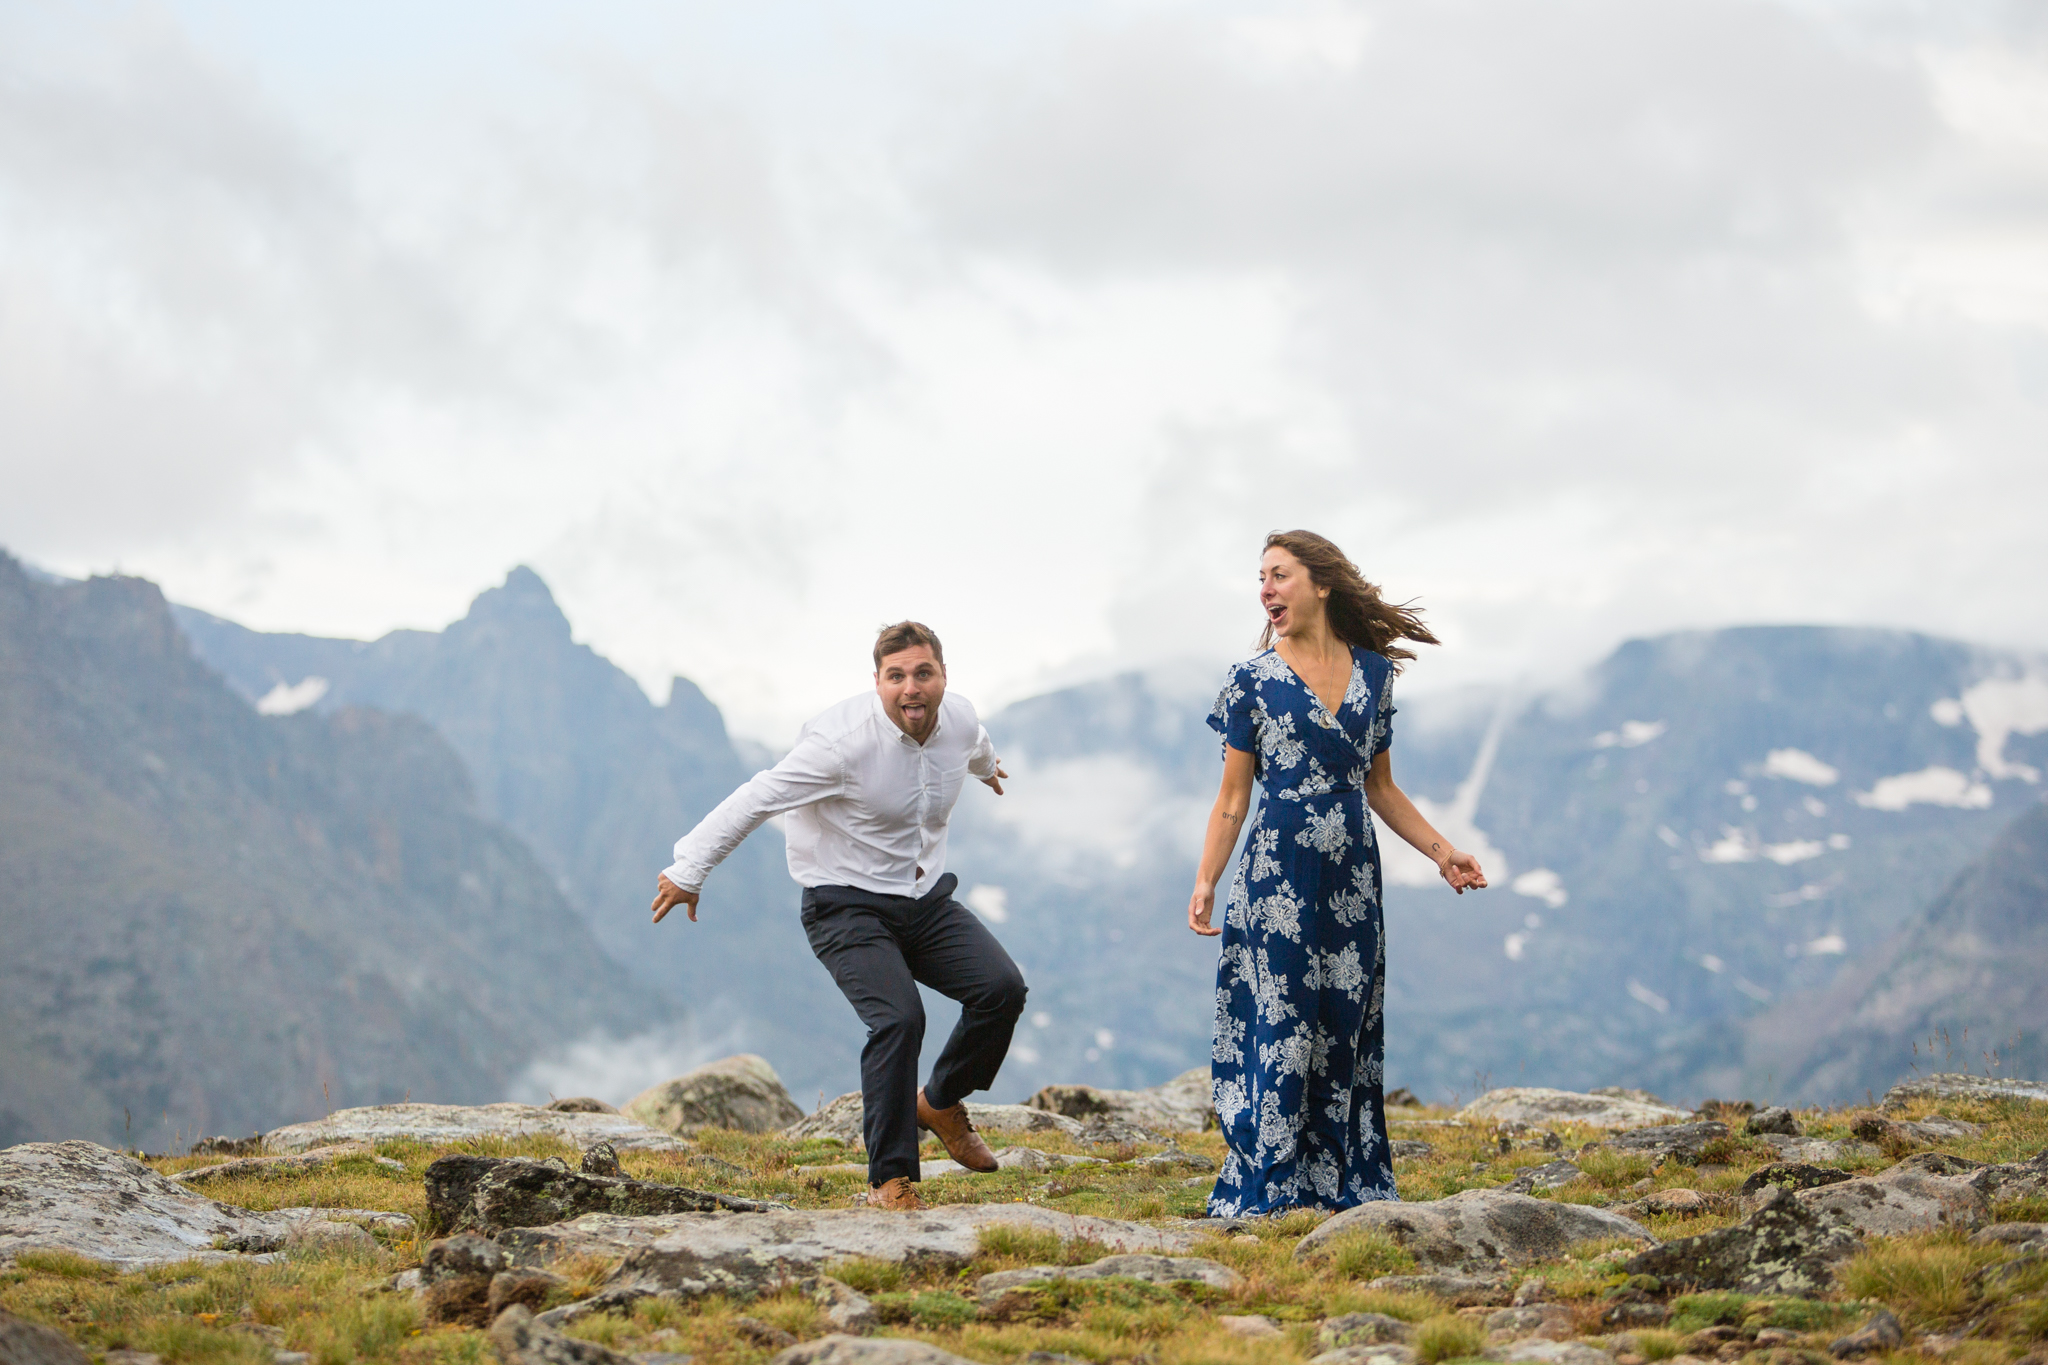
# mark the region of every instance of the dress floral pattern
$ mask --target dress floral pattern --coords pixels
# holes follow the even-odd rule
[[[1208,719],[1228,747],[1251,753],[1263,792],[1225,907],[1212,1060],[1212,1094],[1229,1151],[1208,1206],[1213,1216],[1253,1216],[1301,1206],[1344,1209],[1369,1201],[1397,1199],[1383,1108],[1384,947],[1379,855],[1363,788],[1371,762],[1391,743],[1391,663],[1380,654],[1353,647],[1351,680],[1334,716],[1273,650],[1235,666]]]

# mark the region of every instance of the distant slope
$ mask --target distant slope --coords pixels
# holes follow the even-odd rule
[[[459,759],[425,724],[361,710],[266,720],[194,657],[155,586],[132,578],[55,585],[31,580],[15,560],[0,554],[0,1142],[80,1137],[161,1147],[202,1132],[246,1132],[348,1106],[414,1097],[457,1102],[492,1101],[536,1053],[599,1029],[624,1032],[673,1017],[673,1008],[606,958],[519,839],[478,815]]]
[[[522,567],[476,599],[466,617],[439,632],[396,631],[372,643],[253,631],[189,608],[173,608],[197,652],[252,701],[293,686],[317,713],[364,705],[423,717],[448,741],[473,774],[484,812],[515,830],[543,861],[602,946],[637,976],[687,1004],[703,1039],[769,1055],[796,1095],[857,1085],[860,1034],[857,1021],[809,950],[797,917],[798,890],[787,874],[781,838],[772,827],[759,830],[709,880],[699,923],[677,916],[650,926],[646,909],[676,839],[753,772],[734,748],[717,709],[687,679],[676,679],[667,705],[655,707],[629,676],[571,636],[570,625],[537,574]]]
[[[2048,685],[2028,659],[1902,632],[1772,626],[1687,633],[1628,643],[1572,687],[1534,697],[1397,697],[1394,772],[1457,842],[1487,855],[1495,889],[1458,899],[1391,849],[1389,901],[1389,1076],[1432,1095],[1535,1078],[1552,1085],[1643,1084],[1689,1099],[1772,1085],[1786,1098],[1846,1099],[1847,1084],[1820,1070],[1750,1074],[1744,1024],[1786,995],[1818,990],[1916,916],[2037,792],[2038,769],[2048,766]],[[1036,1080],[1155,1081],[1206,1056],[1214,951],[1182,926],[1196,845],[1218,773],[1216,738],[1201,722],[1214,684],[1133,676],[1021,702],[989,720],[1018,774],[1011,797],[965,807],[955,848],[962,876],[1001,888],[1012,943],[1034,971],[1033,1012],[1045,1015],[1004,1074],[1020,1088]],[[1902,1043],[1888,1069],[1903,1074],[1913,1059]]]
[[[2011,822],[1983,854],[1963,871],[1924,915],[1915,918],[1889,943],[1826,991],[1795,999],[1751,1023],[1747,1061],[1751,1075],[1782,1074],[1792,1090],[1855,1096],[1884,1090],[1905,1070],[1900,1058],[1913,1058],[1921,1071],[1987,1070],[1994,1062],[2004,1074],[2034,1077],[2048,1074],[2048,806],[2036,803]]]

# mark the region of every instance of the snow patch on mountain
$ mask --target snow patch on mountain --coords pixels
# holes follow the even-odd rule
[[[1866,808],[1899,812],[1917,803],[1968,809],[1990,808],[1994,798],[1991,788],[1952,768],[1936,765],[1918,771],[1881,778],[1868,792],[1854,793],[1856,803]]]

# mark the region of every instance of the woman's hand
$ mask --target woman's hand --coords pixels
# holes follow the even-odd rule
[[[1211,926],[1210,922],[1214,906],[1214,887],[1198,883],[1191,896],[1188,909],[1188,924],[1192,931],[1201,936],[1218,936],[1223,930]]]
[[[1440,874],[1451,888],[1461,896],[1466,889],[1485,889],[1488,884],[1480,864],[1472,854],[1454,849],[1439,865]]]

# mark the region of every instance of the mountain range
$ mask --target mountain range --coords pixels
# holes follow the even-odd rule
[[[537,1053],[560,1040],[676,1019],[674,1003],[640,985],[595,942],[525,843],[477,811],[465,763],[425,720],[359,708],[266,718],[197,659],[156,587],[131,577],[44,583],[0,554],[0,1143],[78,1137],[164,1148],[202,1133],[243,1133],[346,1106],[416,1098],[468,1103],[499,1099]]]

